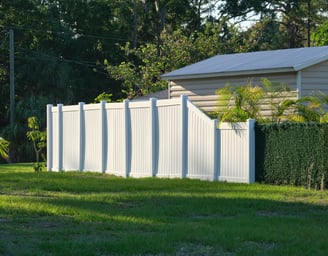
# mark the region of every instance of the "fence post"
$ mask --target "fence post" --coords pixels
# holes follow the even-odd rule
[[[249,119],[247,120],[248,134],[248,141],[249,145],[248,150],[249,154],[248,152],[249,165],[248,163],[249,172],[248,183],[254,183],[255,181],[255,128],[254,130],[255,124],[255,120],[253,119]]]
[[[52,170],[53,166],[53,120],[52,109],[53,105],[52,104],[48,104],[47,107],[47,170],[50,171]]]
[[[213,166],[214,170],[213,171],[214,175],[213,180],[215,181],[219,180],[220,171],[219,170],[219,164],[220,156],[219,158],[220,152],[220,146],[219,148],[220,143],[219,141],[220,139],[219,132],[217,128],[218,124],[218,120],[216,118],[213,122],[214,142],[214,151],[213,149],[214,155],[213,154],[214,160],[213,158],[214,162]]]
[[[100,104],[100,108],[101,108],[100,112],[101,118],[101,141],[101,172],[105,173],[107,162],[106,157],[107,159],[107,131],[106,127],[107,123],[106,118],[106,108],[105,110],[106,105],[106,101],[101,101]]]
[[[63,114],[62,110],[63,104],[59,104],[57,105],[58,111],[58,171],[61,171],[63,168]]]
[[[84,170],[85,148],[85,126],[84,111],[84,107],[85,103],[83,102],[79,102],[79,142],[79,169],[80,171]]]
[[[188,112],[187,103],[188,97],[185,95],[181,95],[181,112],[182,116],[181,117],[182,122],[181,126],[182,138],[181,144],[182,143],[181,147],[182,153],[182,158],[181,169],[182,167],[181,173],[181,177],[184,178],[187,176],[188,162]]]
[[[151,158],[151,162],[152,176],[156,176],[157,172],[157,160],[158,156],[157,143],[157,138],[156,119],[156,102],[157,102],[156,98],[150,98],[150,106],[151,124],[150,122],[151,128],[151,154],[152,154]]]
[[[129,104],[129,100],[125,100],[123,101],[124,107],[124,113],[125,139],[125,143],[124,141],[125,147],[125,177],[128,177],[130,172],[131,153],[130,142],[130,123]]]

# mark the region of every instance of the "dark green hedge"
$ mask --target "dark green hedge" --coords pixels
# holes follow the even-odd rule
[[[256,138],[256,181],[271,184],[286,184],[310,187],[319,189],[328,187],[328,123],[282,123],[280,124],[256,124],[255,128]]]

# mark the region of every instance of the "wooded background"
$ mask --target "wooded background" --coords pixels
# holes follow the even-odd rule
[[[161,89],[167,86],[166,81],[161,81],[160,75],[164,73],[218,54],[324,45],[328,44],[328,0],[290,0],[284,1],[234,0],[220,1],[198,0],[38,0],[1,0],[0,5],[0,135],[11,141],[10,161],[27,161],[33,158],[31,147],[26,138],[28,116],[38,116],[41,127],[45,128],[46,103],[76,104],[80,102],[92,103],[104,99],[108,101],[118,101]],[[15,123],[10,126],[10,87],[9,30],[14,30],[15,90]]]

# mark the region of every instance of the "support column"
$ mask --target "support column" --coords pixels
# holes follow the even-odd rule
[[[298,99],[302,97],[302,71],[298,71],[297,74],[297,97]]]
[[[187,176],[188,164],[188,116],[187,99],[188,99],[186,95],[181,95],[181,118],[182,122],[181,127],[182,136],[181,147],[182,152],[181,177],[184,178]]]
[[[101,108],[100,112],[101,116],[101,139],[101,164],[100,169],[101,167],[101,172],[105,173],[106,168],[107,164],[107,132],[106,125],[107,127],[106,114],[106,101],[101,101],[100,104],[100,108]]]
[[[82,171],[84,170],[85,150],[85,124],[84,111],[84,107],[85,103],[83,102],[79,102],[79,142],[79,170]]]
[[[247,120],[248,134],[248,141],[249,145],[248,150],[249,153],[248,158],[249,161],[248,166],[249,172],[248,183],[254,183],[255,181],[255,122],[257,122],[253,119],[249,119]]]
[[[124,100],[123,105],[124,103],[124,120],[125,126],[124,124],[125,130],[125,142],[124,140],[125,148],[125,168],[124,173],[125,177],[128,177],[130,173],[131,159],[130,134],[131,134],[130,127],[130,117],[129,104],[129,100]]]
[[[156,102],[157,102],[156,98],[150,98],[150,107],[151,123],[150,121],[151,129],[151,162],[152,176],[156,176],[157,172],[157,164],[158,152],[157,147],[158,139],[156,123]]]
[[[213,162],[214,160],[213,166],[214,170],[213,171],[214,176],[213,179],[215,181],[219,180],[220,170],[219,171],[220,163],[220,146],[219,148],[220,143],[220,139],[218,127],[218,121],[216,118],[214,121],[213,119],[213,124],[214,142],[214,153],[213,158],[214,156]]]
[[[58,171],[61,171],[63,168],[63,114],[62,110],[63,104],[59,104],[57,105],[58,111]]]
[[[47,107],[47,170],[50,171],[53,169],[53,120],[52,109],[53,105],[52,104],[48,104]]]

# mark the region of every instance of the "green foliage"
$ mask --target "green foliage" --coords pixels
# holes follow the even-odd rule
[[[250,118],[255,119],[260,119],[260,107],[259,103],[263,96],[264,92],[262,88],[258,86],[253,86],[250,84],[246,84],[248,85],[235,87],[228,85],[220,89],[216,92],[219,96],[218,100],[220,104],[224,103],[222,107],[218,108],[218,119],[222,122],[243,122]]]
[[[5,159],[8,159],[9,148],[10,142],[1,137],[0,138],[0,156]]]
[[[104,93],[99,94],[94,100],[95,103],[98,103],[102,101],[106,101],[108,103],[112,102],[112,96],[113,96],[112,94],[103,92]]]
[[[291,96],[289,87],[287,85],[279,83],[273,83],[267,79],[263,78],[260,86],[254,86],[249,83],[243,86],[235,86],[227,85],[217,91],[218,97],[217,107],[218,119],[222,122],[243,122],[250,118],[257,120],[259,122],[275,122],[279,123],[283,121],[302,122],[328,122],[328,113],[326,112],[328,105],[328,96],[320,92],[315,94],[297,99]],[[270,111],[271,115],[264,115],[261,111],[261,106],[265,104]]]
[[[323,46],[328,45],[328,21],[325,22],[319,26],[312,32],[311,36],[311,40],[314,46]]]
[[[290,89],[287,84],[278,83],[274,83],[270,81],[270,80],[266,78],[262,78],[262,85],[265,92],[264,98],[269,101],[269,106],[271,110],[271,117],[265,119],[269,119],[270,122],[281,122],[282,120],[286,120],[288,117],[288,112],[292,104],[293,105],[294,104],[294,100],[290,98],[289,91],[290,93]]]
[[[228,0],[221,1],[220,8],[225,15],[229,15],[235,19],[243,21],[249,17],[253,18],[255,13],[260,16],[259,20],[245,33],[250,35],[245,37],[245,43],[249,49],[255,50],[264,49],[270,49],[293,48],[307,46],[310,42],[309,36],[316,27],[326,21],[327,5],[327,0],[292,0],[288,1],[280,0],[270,1],[250,0]]]
[[[43,166],[40,162],[40,154],[45,147],[46,149],[46,131],[40,131],[39,123],[37,118],[34,116],[28,118],[28,128],[31,130],[26,133],[28,140],[32,141],[33,145],[33,150],[34,148],[36,158],[36,162],[34,166],[34,170],[37,172],[42,170]]]
[[[32,157],[26,139],[26,119],[30,116],[37,116],[42,127],[45,125],[45,104],[52,103],[75,104],[79,102],[93,102],[96,96],[104,92],[113,95],[109,98],[113,101],[134,97],[136,92],[144,94],[166,88],[167,83],[161,80],[160,75],[164,73],[218,54],[303,46],[307,37],[308,28],[314,32],[314,42],[318,45],[325,45],[325,13],[327,5],[325,0],[263,1],[254,0],[250,1],[220,1],[210,0],[188,1],[184,0],[128,1],[119,0],[115,1],[101,0],[94,1],[76,0],[50,0],[44,1],[28,0],[1,1],[0,3],[0,120],[1,134],[10,140],[10,161],[31,161]],[[8,50],[9,40],[8,29],[14,29],[15,63],[15,92],[16,107],[14,131],[10,130],[9,117],[9,65]],[[239,26],[239,22],[249,19],[250,14],[258,14],[261,19],[251,27],[247,28]],[[328,117],[321,116],[325,121]]]
[[[270,184],[279,184],[303,186],[308,188],[323,189],[328,188],[328,163],[327,159],[328,145],[328,123],[321,124],[319,123],[282,123],[280,124],[274,123],[263,125],[257,124],[255,129],[256,133],[256,176],[257,181],[264,182]]]
[[[123,93],[130,98],[134,97],[136,93],[136,89],[141,89],[143,94],[146,94],[163,89],[167,87],[167,81],[163,81],[160,76],[165,73],[204,59],[223,52],[233,52],[239,49],[240,42],[242,37],[233,26],[227,26],[223,23],[219,23],[215,25],[208,23],[204,24],[204,32],[195,32],[188,36],[180,29],[173,32],[168,32],[164,30],[159,37],[160,42],[142,44],[137,48],[132,48],[130,43],[126,43],[121,49],[125,54],[126,61],[121,62],[117,65],[113,65],[108,59],[104,63],[111,77],[122,82],[123,88]]]

